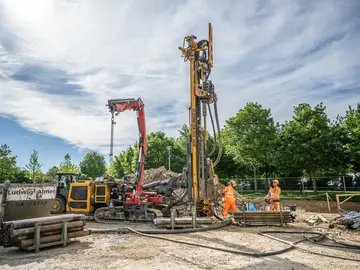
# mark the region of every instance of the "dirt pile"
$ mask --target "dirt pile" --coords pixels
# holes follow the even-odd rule
[[[144,171],[144,184],[150,183],[155,181],[169,179],[175,177],[180,177],[181,175],[180,173],[176,173],[168,170],[163,166],[158,168],[153,168]],[[135,180],[135,174],[131,174],[127,176],[129,177],[131,182],[134,182]]]

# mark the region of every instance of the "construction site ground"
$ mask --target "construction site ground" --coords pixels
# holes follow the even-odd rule
[[[0,269],[355,269],[359,266],[359,262],[332,258],[325,256],[315,255],[295,249],[278,255],[259,258],[232,254],[214,250],[174,243],[158,239],[149,238],[130,233],[128,234],[95,234],[80,238],[72,243],[65,247],[43,249],[38,253],[22,251],[16,248],[0,249]],[[205,244],[212,246],[254,252],[261,252],[278,250],[287,247],[287,245],[257,234],[258,230],[277,230],[282,228],[272,226],[252,227],[241,228],[232,226],[220,230],[187,234],[169,235],[164,236],[173,239],[180,239],[188,242]],[[360,250],[348,249],[336,249],[312,244],[308,242],[301,242],[299,246],[319,253],[340,256],[360,260]],[[300,210],[297,222],[289,224],[284,230],[297,230],[302,231],[310,226],[305,223],[306,218],[314,213],[305,212]],[[340,233],[343,238],[360,243],[360,233],[347,230],[331,229],[332,233]],[[295,241],[301,239],[302,235],[284,234],[275,234],[274,236],[290,241]],[[111,228],[119,226],[106,224],[100,224],[90,221],[86,224],[88,228]],[[154,229],[153,225],[134,225],[133,229]],[[328,225],[325,223],[318,226],[327,230]],[[330,219],[332,214],[323,215]]]

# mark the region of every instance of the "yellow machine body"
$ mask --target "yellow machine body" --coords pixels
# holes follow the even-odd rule
[[[88,180],[82,180],[76,183],[71,183],[70,188],[68,195],[68,202],[66,208],[66,212],[81,213],[87,215],[92,215],[94,212],[94,206],[91,202],[91,199],[95,192],[95,185],[92,181]]]
[[[111,186],[105,182],[96,183],[96,182],[89,180],[82,180],[76,183],[71,183],[68,195],[68,202],[66,210],[68,212],[78,213],[82,213],[88,215],[93,215],[95,210],[100,207],[104,206],[110,201],[111,197]]]
[[[95,187],[95,204],[104,204],[110,200],[110,193],[111,191],[108,185],[106,184],[100,183],[102,184],[96,184]]]

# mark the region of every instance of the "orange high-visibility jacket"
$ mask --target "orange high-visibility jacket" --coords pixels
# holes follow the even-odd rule
[[[224,197],[226,198],[230,198],[234,199],[234,190],[232,186],[226,186],[224,189],[224,194],[225,192]]]
[[[273,199],[274,200],[278,200],[280,199],[281,189],[281,188],[277,186],[273,188],[270,187],[269,191],[270,195]]]

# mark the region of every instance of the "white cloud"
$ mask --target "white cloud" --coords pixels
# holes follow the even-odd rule
[[[324,100],[330,116],[345,112],[348,104],[354,105],[360,97],[360,90],[348,95],[340,95],[335,92],[348,87],[359,87],[358,77],[360,48],[359,19],[356,14],[360,4],[356,1],[248,1],[183,1],[179,4],[171,1],[28,1],[2,0],[0,4],[0,115],[12,115],[26,128],[59,137],[81,148],[93,148],[107,153],[110,134],[110,116],[105,105],[109,98],[142,97],[146,106],[148,131],[165,130],[170,136],[176,136],[178,128],[188,120],[188,63],[184,63],[177,48],[181,46],[185,35],[194,34],[200,39],[207,38],[207,24],[211,20],[214,30],[214,47],[215,65],[212,75],[219,99],[219,113],[222,124],[248,101],[256,101],[271,109],[276,120],[282,121],[291,117],[293,106],[301,102],[317,103]],[[38,84],[12,80],[10,76],[26,64],[38,65],[62,71],[69,76],[69,83],[78,85],[86,95],[41,92]],[[115,153],[137,140],[137,127],[135,112],[125,112],[116,117],[115,143],[120,145],[115,149]],[[313,54],[308,52],[335,35],[338,39]],[[174,112],[161,115],[155,110],[169,104]],[[330,84],[328,88],[320,89],[319,84]],[[296,67],[292,72],[283,72]]]

